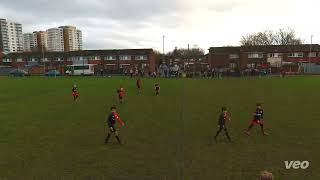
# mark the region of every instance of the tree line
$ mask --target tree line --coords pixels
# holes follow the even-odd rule
[[[252,33],[254,34],[248,34],[242,37],[240,41],[240,45],[243,46],[249,46],[268,45],[298,45],[303,43],[303,40],[297,37],[296,38],[296,34],[294,30],[290,28],[286,29],[280,29],[276,31],[271,30],[267,30],[262,32]]]
[[[239,42],[240,46],[245,46],[278,45],[296,45],[303,44],[304,40],[296,36],[296,34],[294,30],[290,28],[286,28],[288,29],[280,29],[275,31],[273,30],[267,30],[260,32],[249,34],[242,36]],[[173,50],[165,54],[166,58],[170,58],[172,59],[176,58],[187,59],[193,59],[197,60],[204,56],[205,55],[205,51],[201,48],[196,45],[195,45],[191,48],[176,48]],[[163,59],[164,59],[163,54],[158,51],[155,51],[156,57],[158,64],[161,64]]]

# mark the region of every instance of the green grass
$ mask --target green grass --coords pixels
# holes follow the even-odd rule
[[[44,179],[48,180],[63,179],[134,180],[138,179],[165,180],[258,180],[260,170],[272,171],[276,180],[320,180],[320,131],[320,113],[319,109],[320,77],[261,78],[210,80],[190,79],[143,79],[143,93],[138,96],[135,87],[135,80],[128,78],[99,78],[95,77],[75,78],[47,78],[43,77],[17,78],[0,77],[0,179]],[[127,123],[127,127],[120,130],[120,135],[124,142],[122,147],[115,142],[108,145],[103,144],[106,133],[106,120],[110,106],[117,104],[116,90],[120,85],[124,86],[127,93],[124,104],[117,105],[122,119]],[[247,127],[256,102],[264,102],[266,126],[271,136],[266,137],[261,136],[256,126],[251,137],[246,137],[242,131]],[[232,144],[227,143],[222,132],[217,143],[212,142],[217,126],[217,118],[220,107],[225,105],[231,109],[232,121],[228,126],[231,135],[234,140]],[[310,167],[306,170],[286,170],[283,162],[292,160],[310,160]],[[73,104],[70,90],[75,81],[78,85],[81,97],[79,102]],[[153,85],[157,82],[161,83],[161,93],[159,97],[154,96]]]

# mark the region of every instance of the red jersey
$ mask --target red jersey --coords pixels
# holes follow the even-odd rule
[[[119,97],[124,97],[125,93],[125,92],[124,88],[121,88],[118,90],[117,91]]]
[[[72,96],[76,97],[79,96],[79,91],[78,93],[77,87],[73,87],[72,90]]]
[[[124,123],[119,116],[118,113],[114,112],[113,112],[109,115],[108,120],[108,125],[110,126],[114,126],[117,120],[121,125],[124,125]]]

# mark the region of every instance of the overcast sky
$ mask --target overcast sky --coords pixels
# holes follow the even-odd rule
[[[45,30],[49,28],[64,25],[72,25],[76,26],[83,31],[84,48],[89,49],[132,48],[153,48],[162,51],[162,36],[165,35],[165,51],[171,50],[175,47],[182,47],[197,45],[204,49],[214,46],[233,45],[238,45],[242,35],[268,29],[275,30],[290,27],[296,31],[298,37],[305,39],[305,43],[309,43],[311,34],[315,35],[314,36],[313,42],[317,44],[320,40],[320,24],[319,15],[320,1],[316,0],[0,0],[0,17],[23,24],[23,33],[39,30]]]

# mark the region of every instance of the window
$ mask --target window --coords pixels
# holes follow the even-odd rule
[[[235,63],[230,63],[229,65],[231,69],[235,69],[237,66],[237,64]]]
[[[74,66],[73,69],[76,70],[84,70],[89,69],[89,65],[84,65],[86,66]]]
[[[281,53],[270,53],[269,52],[268,57],[273,58],[279,58],[283,57],[283,54]]]
[[[288,57],[303,57],[303,53],[301,52],[296,52],[294,53],[290,53],[289,52]]]
[[[147,60],[148,59],[146,55],[143,55],[139,56],[135,56],[135,60]]]
[[[11,62],[11,60],[9,59],[3,59],[2,62]]]
[[[89,56],[84,58],[87,60],[98,60],[98,57],[94,56]]]
[[[61,58],[57,57],[53,58],[54,61],[61,61]]]
[[[110,60],[111,61],[112,60],[116,60],[116,56],[107,56],[103,58],[105,59],[103,60]]]
[[[122,55],[118,57],[120,58],[118,59],[123,60],[131,60],[131,56],[127,55]]]
[[[263,58],[263,54],[261,53],[249,53],[248,56],[248,58]]]
[[[229,59],[238,59],[239,58],[239,54],[229,54]]]
[[[253,63],[251,64],[247,64],[247,68],[251,69],[254,68],[255,68],[255,64]]]
[[[309,51],[308,56],[309,57],[316,57],[317,55],[317,53],[316,52],[312,52],[310,53]]]

